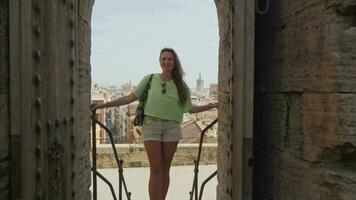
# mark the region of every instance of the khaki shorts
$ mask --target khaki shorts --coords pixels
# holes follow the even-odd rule
[[[180,125],[180,123],[176,121],[162,119],[149,116],[145,116],[143,123],[142,130],[143,141],[154,141],[169,142],[178,141],[183,138],[182,137],[182,133]]]

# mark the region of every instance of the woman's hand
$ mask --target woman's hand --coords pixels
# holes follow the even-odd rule
[[[100,104],[92,104],[91,107],[91,111],[93,111],[97,110]]]
[[[91,110],[94,111],[98,109],[100,109],[108,107],[107,103],[102,103],[100,104],[92,104],[91,106]]]
[[[215,103],[211,103],[201,106],[193,106],[191,110],[188,112],[192,114],[193,113],[197,113],[209,110],[214,108],[218,108],[218,102],[213,102]]]
[[[213,102],[215,103],[210,103],[208,104],[209,108],[210,109],[214,108],[218,108],[218,102]]]
[[[119,106],[128,104],[138,99],[137,98],[134,94],[131,93],[130,95],[118,98],[115,100],[108,102],[100,104],[92,104],[91,106],[91,110],[94,111],[97,109],[99,109],[111,107]]]

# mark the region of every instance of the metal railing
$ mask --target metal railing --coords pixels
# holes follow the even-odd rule
[[[199,194],[198,188],[198,181],[199,165],[201,154],[203,139],[207,130],[214,126],[218,121],[218,119],[216,119],[201,131],[199,146],[197,158],[198,159],[194,160],[194,177],[192,186],[192,190],[189,192],[190,196],[190,200],[193,200],[193,197],[195,197],[195,200],[201,200],[203,195],[204,188],[207,182],[211,180],[217,173],[217,170],[214,172],[207,178],[203,181],[200,189],[200,193]],[[199,199],[198,197],[198,193],[199,195]]]
[[[114,200],[117,200],[117,198],[113,187],[111,183],[101,174],[97,171],[96,158],[96,124],[97,124],[101,127],[108,133],[115,158],[118,169],[119,175],[119,200],[122,200],[122,187],[124,187],[125,192],[127,200],[131,200],[131,194],[127,189],[126,183],[123,174],[123,160],[119,158],[116,149],[114,141],[112,132],[106,126],[96,119],[96,110],[94,110],[93,109],[91,119],[92,117],[92,169],[91,169],[93,173],[93,200],[97,200],[97,176],[105,182],[109,187],[111,191]]]

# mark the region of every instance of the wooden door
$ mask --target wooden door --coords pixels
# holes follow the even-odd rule
[[[78,9],[77,0],[11,0],[9,4],[10,12],[10,90],[11,108],[10,112],[11,130],[11,199],[49,199],[54,200],[75,199],[75,191],[71,191],[74,176],[75,158],[75,138],[77,131],[78,62],[77,55]]]

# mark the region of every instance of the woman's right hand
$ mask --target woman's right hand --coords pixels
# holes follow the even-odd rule
[[[91,107],[91,111],[93,111],[97,110],[100,105],[101,104],[92,104]]]

